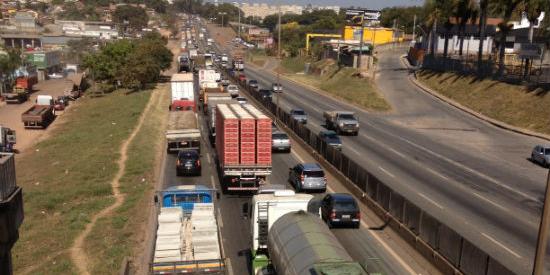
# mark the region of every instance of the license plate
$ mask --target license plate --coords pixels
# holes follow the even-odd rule
[[[277,148],[280,150],[287,149],[285,147],[281,147]]]
[[[349,219],[352,217],[349,215],[342,215],[342,219]]]

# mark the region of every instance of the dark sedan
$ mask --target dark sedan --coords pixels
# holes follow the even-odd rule
[[[200,176],[201,174],[201,164],[200,157],[199,153],[195,150],[183,150],[178,153],[176,164],[176,168],[177,176],[191,175]]]

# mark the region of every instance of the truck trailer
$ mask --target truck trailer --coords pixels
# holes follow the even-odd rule
[[[225,274],[225,261],[221,244],[221,237],[219,229],[213,195],[214,191],[201,185],[182,185],[171,187],[158,193],[155,197],[155,202],[161,205],[157,218],[157,228],[152,262],[150,266],[150,274]]]
[[[194,112],[189,110],[185,111],[170,112],[169,117],[168,126],[166,131],[167,149],[167,153],[176,153],[181,150],[195,150],[200,153],[200,149],[201,133],[198,127],[197,118],[197,114]]]
[[[53,97],[48,95],[38,95],[36,100],[36,104],[27,110],[23,114],[22,112],[21,118],[25,128],[39,128],[44,129],[55,119],[54,101]]]
[[[171,99],[170,110],[192,110],[196,112],[195,95],[194,77],[192,73],[180,73],[176,74],[173,74],[171,78]]]
[[[264,115],[256,109],[252,112],[243,108],[239,103],[234,104],[217,104],[216,111],[215,135],[216,155],[223,191],[252,192],[256,192],[261,185],[266,183],[267,176],[271,174],[272,170],[271,155],[271,119]]]

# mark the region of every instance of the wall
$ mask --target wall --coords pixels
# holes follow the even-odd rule
[[[389,28],[378,28],[364,27],[363,38],[364,42],[372,43],[373,40],[375,45],[379,44],[383,44],[387,43],[396,42],[394,38],[394,31]],[[346,26],[344,29],[344,40],[360,40],[360,34],[361,30],[360,27],[356,27]]]

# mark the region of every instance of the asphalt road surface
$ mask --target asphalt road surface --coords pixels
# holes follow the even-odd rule
[[[342,137],[345,153],[395,190],[399,191],[408,199],[479,246],[510,269],[519,274],[530,273],[538,229],[547,170],[528,161],[533,145],[546,142],[542,140],[510,132],[481,121],[431,97],[420,91],[407,79],[408,70],[404,70],[399,58],[401,50],[381,54],[377,83],[396,111],[387,114],[371,113],[318,93],[308,88],[286,80],[281,80],[284,90],[279,102],[288,110],[297,107],[304,109],[309,115],[311,130],[320,131],[324,124],[322,112],[326,110],[352,110],[356,112],[361,124],[359,137]],[[247,64],[246,74],[248,79],[257,79],[262,87],[270,87],[277,77],[271,73]]]

